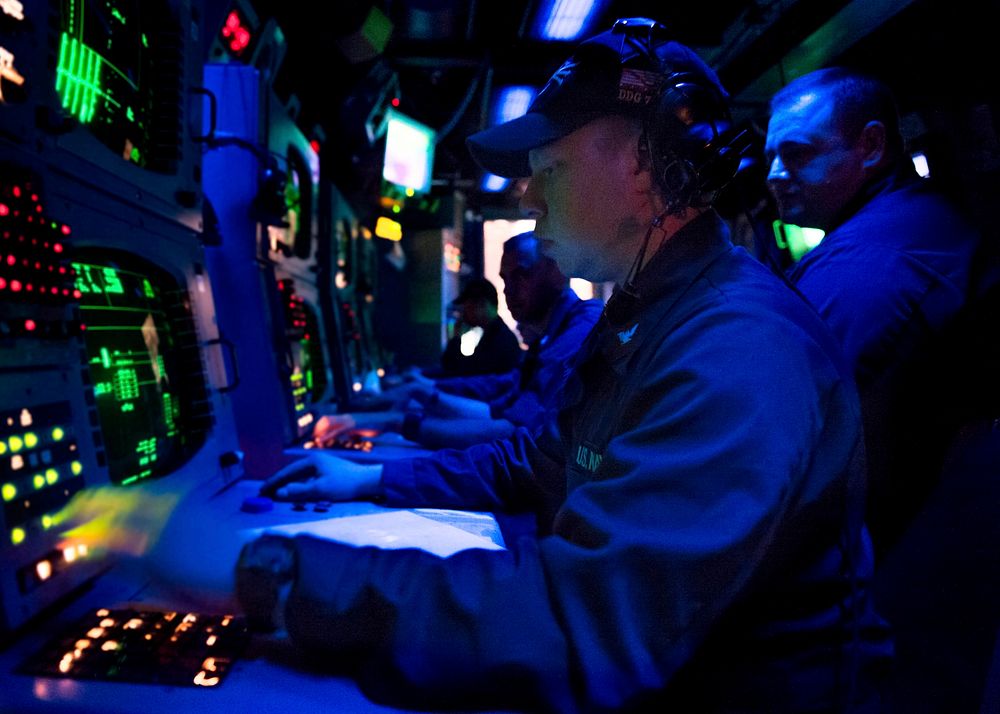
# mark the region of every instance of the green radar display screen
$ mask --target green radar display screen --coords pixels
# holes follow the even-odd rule
[[[169,274],[132,256],[115,258],[97,256],[72,263],[79,298],[87,367],[97,409],[103,446],[111,482],[123,485],[170,472],[187,460],[202,443],[211,424],[205,381],[187,293]]]
[[[183,64],[179,29],[164,0],[60,0],[60,25],[55,86],[63,111],[85,126],[102,143],[127,162],[162,173],[170,169],[164,162],[176,157],[163,155],[176,153],[176,138],[171,136],[180,112],[180,68]]]

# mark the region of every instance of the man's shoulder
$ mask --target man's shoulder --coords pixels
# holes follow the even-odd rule
[[[883,191],[874,196],[841,226],[834,230],[831,235],[862,239],[875,243],[888,242],[903,246],[937,242],[954,244],[955,240],[966,241],[977,241],[977,231],[958,204],[928,181],[921,179],[915,179]]]
[[[941,280],[963,283],[980,241],[979,233],[956,205],[932,187],[915,183],[877,195],[849,219],[832,231],[789,272],[789,277],[802,290],[804,281],[824,284],[823,290],[854,289],[860,286],[867,292],[899,283],[901,275],[913,275],[918,282]]]

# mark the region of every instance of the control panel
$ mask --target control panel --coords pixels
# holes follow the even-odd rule
[[[80,294],[69,258],[72,227],[48,214],[38,180],[7,166],[0,184],[0,445],[0,552],[6,565],[0,576],[0,629],[13,628],[97,571],[100,566],[87,544],[63,536],[55,526],[58,512],[97,470],[88,433],[79,433],[79,424],[86,423],[88,411],[80,367],[81,335],[86,328],[79,316],[78,301]]]

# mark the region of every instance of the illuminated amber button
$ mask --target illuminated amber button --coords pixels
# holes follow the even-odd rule
[[[24,541],[26,535],[25,530],[19,527],[16,527],[11,530],[11,540],[14,545],[17,545]]]
[[[65,435],[65,431],[60,427],[54,427],[51,432],[51,438],[55,441],[61,441]]]
[[[0,492],[4,501],[10,501],[14,499],[17,495],[17,490],[13,483],[6,483],[0,488]]]
[[[34,448],[38,443],[38,438],[36,434],[32,432],[27,432],[23,438],[24,446],[28,448]]]

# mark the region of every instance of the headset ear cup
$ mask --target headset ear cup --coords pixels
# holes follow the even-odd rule
[[[694,197],[694,190],[698,183],[695,167],[687,159],[675,154],[660,157],[661,166],[657,175],[660,187],[669,206],[689,206]]]
[[[703,194],[714,192],[724,186],[735,174],[739,164],[740,151],[728,151],[728,144],[720,139],[720,133],[729,126],[729,114],[724,98],[689,74],[678,73],[668,76],[662,93],[648,120],[647,132],[652,160],[662,190],[670,205],[679,208],[691,205]]]

